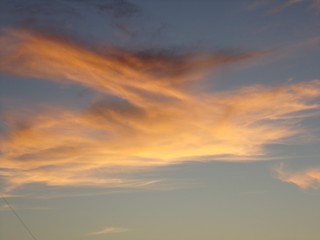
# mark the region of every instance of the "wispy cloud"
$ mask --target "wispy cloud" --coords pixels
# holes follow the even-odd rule
[[[313,0],[312,2],[313,6],[316,10],[320,11],[320,0]]]
[[[148,16],[139,5],[125,0],[110,0],[106,1],[94,0],[89,1],[77,0],[60,0],[47,2],[36,0],[21,1],[17,0],[10,1],[0,1],[0,26],[5,27],[15,27],[19,26],[36,28],[48,31],[47,29],[71,33],[76,35],[83,34],[87,37],[87,33],[83,33],[83,25],[92,25],[99,32],[103,32],[116,38],[118,42],[124,42],[125,46],[128,41],[132,44],[134,41],[137,45],[141,41],[150,40],[160,36],[164,28],[163,24],[157,24],[152,17]],[[101,34],[91,33],[100,38]],[[86,21],[89,15],[91,21]]]
[[[306,0],[286,0],[285,2],[273,8],[272,11],[273,13],[277,13],[282,11],[291,6],[304,2]]]
[[[313,189],[320,190],[320,168],[312,168],[302,171],[295,171],[287,170],[282,163],[281,165],[277,166],[274,170],[276,174],[276,177],[282,181],[286,182],[291,183],[303,189],[307,189],[309,188]]]
[[[91,233],[88,235],[100,235],[109,234],[122,233],[130,231],[128,230],[130,229],[115,227],[107,227],[105,228]]]
[[[163,51],[137,52],[111,47],[97,51],[57,36],[39,34],[33,31],[21,30],[10,30],[2,33],[0,37],[0,71],[20,76],[24,76],[66,84],[79,84],[95,90],[105,96],[110,95],[115,96],[107,101],[99,100],[92,103],[85,109],[79,110],[48,106],[43,110],[28,115],[17,112],[6,113],[5,117],[8,128],[8,134],[0,139],[2,147],[2,168],[0,172],[6,183],[8,192],[26,184],[40,183],[52,186],[84,186],[139,187],[155,183],[149,179],[130,179],[123,177],[123,173],[138,171],[154,167],[188,161],[240,159],[247,160],[255,156],[264,156],[267,144],[282,143],[288,138],[303,133],[298,124],[309,116],[319,114],[320,81],[316,80],[302,83],[270,87],[259,85],[253,85],[235,90],[200,93],[189,88],[190,84],[199,84],[206,72],[224,65],[238,63],[264,56],[269,52],[218,52],[207,54],[196,52],[185,54],[174,54]]]
[[[9,209],[8,205],[4,204],[2,205],[0,205],[0,212],[3,211],[10,211],[10,207]]]
[[[127,1],[123,0],[112,0],[108,2],[99,2],[95,3],[91,1],[91,5],[93,3],[96,8],[101,12],[114,15],[113,16],[113,17],[118,18],[125,18],[134,16],[138,14],[142,11],[140,7],[137,5]]]
[[[264,7],[271,8],[269,11],[269,13],[273,14],[280,13],[294,6],[302,4],[305,4],[313,9],[317,11],[320,10],[320,0],[294,0],[274,1],[263,1],[257,0],[259,1],[255,1],[249,5],[249,9],[255,9],[263,6]]]
[[[37,22],[44,21],[47,25],[50,21],[53,22],[58,18],[52,19],[49,18],[53,16],[68,17],[70,21],[72,18],[81,16],[81,7],[85,7],[87,11],[93,11],[96,13],[103,14],[115,19],[128,19],[136,16],[142,12],[141,8],[137,5],[128,1],[124,0],[110,0],[106,2],[101,1],[97,0],[86,1],[78,0],[57,1],[51,2],[45,2],[37,0],[21,1],[14,1],[4,1],[0,3],[0,12],[8,18],[13,18],[17,20],[24,21],[32,19],[32,20]]]
[[[0,38],[1,52],[0,71],[12,74],[56,81],[75,83],[83,85],[104,93],[110,93],[125,99],[136,104],[146,104],[143,98],[151,94],[155,96],[182,99],[188,96],[177,87],[194,80],[198,80],[205,71],[225,65],[263,56],[268,52],[246,52],[242,53],[232,52],[221,52],[209,54],[193,53],[179,55],[164,51],[149,51],[135,52],[110,46],[103,50],[93,51],[59,37],[40,34],[25,30],[9,30],[3,32]]]

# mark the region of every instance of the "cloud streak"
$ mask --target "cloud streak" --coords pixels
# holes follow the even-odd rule
[[[39,183],[51,186],[143,187],[155,183],[149,179],[129,179],[122,176],[127,172],[137,172],[150,168],[189,161],[239,159],[239,161],[266,154],[265,148],[268,144],[283,143],[286,139],[304,133],[298,124],[308,116],[319,114],[320,81],[316,80],[302,83],[271,87],[255,85],[233,90],[201,93],[189,89],[190,84],[200,84],[207,71],[223,66],[264,56],[269,52],[256,52],[238,53],[234,52],[175,54],[164,52],[137,52],[111,47],[99,51],[86,47],[56,36],[40,34],[33,31],[21,30],[4,31],[0,38],[0,71],[9,74],[66,84],[79,84],[109,97],[108,100],[97,100],[84,109],[80,110],[48,106],[40,111],[27,115],[20,112],[6,113],[7,134],[1,137],[2,153],[2,167],[0,173],[5,180],[7,193],[27,184]]]
[[[187,98],[186,94],[176,87],[176,86],[199,78],[203,71],[224,65],[258,57],[266,53],[264,52],[234,53],[223,53],[203,54],[193,53],[181,55],[176,55],[166,52],[133,52],[113,47],[106,48],[103,53],[90,50],[85,48],[70,41],[63,40],[62,38],[40,34],[30,31],[24,30],[16,31],[4,31],[0,38],[0,42],[2,46],[1,51],[0,71],[17,75],[70,83],[77,83],[104,93],[110,93],[127,100],[136,104],[145,104],[144,98],[150,94],[180,99]]]
[[[283,12],[289,9],[299,5],[304,5],[308,7],[317,13],[319,12],[320,8],[320,0],[294,0],[274,1],[268,1],[254,0],[250,2],[249,3],[247,7],[250,10],[255,10],[263,8],[265,8],[268,10],[267,13],[272,14],[278,14]]]
[[[249,7],[250,9],[254,9],[264,6],[262,7],[267,7],[271,6],[271,8],[268,12],[272,14],[275,14],[280,13],[288,9],[297,5],[305,4],[309,6],[311,8],[316,11],[319,11],[320,9],[320,0],[287,0],[283,1],[258,1],[254,1]]]
[[[276,13],[281,12],[287,8],[293,6],[297,4],[303,3],[305,1],[303,0],[288,0],[286,1],[280,5],[276,6],[278,7],[273,8],[272,13]]]
[[[110,234],[121,233],[128,232],[129,230],[125,228],[113,227],[107,227],[103,229],[95,232],[90,233],[89,235],[99,235]]]
[[[320,190],[320,168],[312,168],[302,171],[292,171],[285,169],[284,164],[280,165],[274,169],[277,178],[284,182],[291,183],[303,189],[307,189],[312,188],[310,189]]]

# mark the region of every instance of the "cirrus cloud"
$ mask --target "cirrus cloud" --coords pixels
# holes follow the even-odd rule
[[[107,234],[122,233],[129,231],[129,229],[116,227],[107,227],[103,229],[95,232],[90,233],[89,235],[102,235]]]
[[[302,171],[293,171],[286,169],[285,168],[283,164],[280,165],[274,169],[277,178],[284,182],[291,183],[295,185],[300,188],[305,189],[311,188],[312,189],[320,190],[320,168],[312,168]]]
[[[7,133],[1,137],[2,152],[1,154],[2,166],[0,173],[4,180],[7,193],[27,184],[41,183],[50,186],[76,186],[141,187],[155,182],[147,179],[130,179],[123,177],[123,173],[189,161],[201,161],[201,159],[225,161],[234,157],[243,160],[267,154],[265,148],[268,144],[285,143],[286,139],[304,133],[299,125],[305,118],[319,114],[320,81],[316,80],[302,83],[274,86],[252,85],[234,90],[216,91],[201,93],[188,89],[189,84],[200,84],[207,71],[229,64],[239,63],[267,55],[268,51],[239,53],[233,52],[174,54],[162,51],[144,52],[136,52],[112,47],[99,51],[68,41],[61,37],[41,34],[26,30],[4,31],[0,37],[0,71],[9,74],[66,84],[78,84],[89,88],[105,96],[114,96],[107,100],[97,100],[82,110],[77,110],[59,106],[54,107],[50,106],[31,114],[12,111],[4,114],[7,126]]]

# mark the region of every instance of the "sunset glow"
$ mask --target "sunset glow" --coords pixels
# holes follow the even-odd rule
[[[42,1],[16,1],[0,3],[0,78],[1,82],[0,129],[0,192],[4,202],[0,209],[5,215],[0,219],[5,222],[4,239],[25,239],[23,233],[13,231],[16,223],[6,220],[12,210],[16,216],[21,212],[34,228],[28,232],[38,231],[40,239],[65,240],[103,239],[107,236],[113,239],[184,239],[237,239],[288,240],[301,239],[316,240],[320,233],[314,223],[320,221],[319,196],[320,192],[319,147],[320,93],[319,56],[319,2],[314,0],[264,2],[260,1],[176,1],[172,2],[109,0],[78,1],[74,0]],[[42,209],[47,209],[63,231],[49,229],[50,219]],[[300,222],[301,230],[295,227]]]

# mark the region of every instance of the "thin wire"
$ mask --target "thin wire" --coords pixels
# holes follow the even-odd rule
[[[38,240],[34,234],[32,233],[31,229],[27,226],[23,220],[11,205],[7,200],[5,197],[1,196],[2,199],[10,209],[17,218],[19,221],[23,226],[29,234],[34,240]]]

